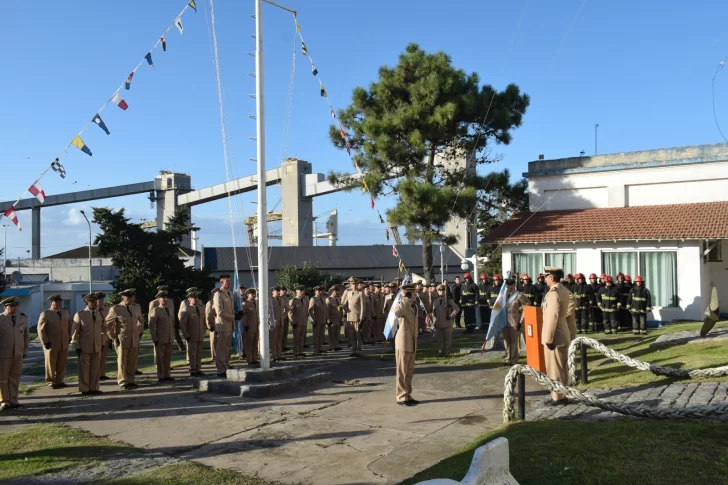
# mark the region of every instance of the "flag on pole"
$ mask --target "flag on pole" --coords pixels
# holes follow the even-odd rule
[[[491,315],[490,322],[486,338],[486,341],[495,338],[507,324],[507,306],[508,302],[506,298],[506,289],[507,285],[503,284],[499,292],[491,311]]]
[[[153,68],[154,68],[154,66],[151,55],[151,52],[148,52],[145,56],[145,58],[150,66]]]
[[[17,226],[19,231],[22,231],[22,227],[19,223],[18,218],[13,206],[10,207],[2,214],[9,219]]]
[[[398,257],[399,256],[398,253],[396,246],[393,246],[392,249],[392,254],[394,257]],[[389,239],[388,234],[388,230],[387,233],[387,239]]]
[[[72,141],[71,144],[78,148],[79,149],[83,152],[90,156],[92,156],[92,152],[90,150],[83,141],[80,136],[81,135],[77,135]]]
[[[394,301],[387,317],[384,329],[384,337],[388,340],[393,338],[396,333],[398,329],[398,319],[395,314],[395,308],[401,304],[403,296],[402,290],[400,289],[394,298]],[[406,274],[402,282],[402,286],[409,284],[409,278]]]
[[[31,185],[27,190],[38,199],[41,204],[43,204],[46,198],[46,196],[38,180]]]
[[[304,55],[308,55],[307,49],[305,44],[302,40],[301,44],[302,48],[302,54]]]
[[[178,17],[175,21],[175,25],[179,31],[182,36],[183,33],[183,26],[182,21],[180,17]]]
[[[52,162],[51,167],[56,173],[58,173],[61,178],[65,178],[66,174],[65,168],[63,166],[58,158],[57,158]]]
[[[195,12],[195,13],[197,12],[197,8],[194,0],[190,0],[188,4]]]
[[[318,70],[316,69],[315,64],[312,63],[312,73],[315,77],[318,73]]]
[[[166,42],[164,37],[163,35],[160,39],[161,44],[163,51],[167,52],[166,51]]]
[[[124,99],[120,96],[118,92],[117,92],[113,95],[112,99],[112,103],[113,102],[119,107],[123,110],[126,110],[128,107],[128,105]]]
[[[134,74],[134,72],[131,72],[125,81],[124,86],[126,90],[129,90],[131,86],[132,81]]]
[[[109,136],[110,132],[103,121],[100,117],[99,113],[95,114],[92,120],[92,121],[96,124]]]

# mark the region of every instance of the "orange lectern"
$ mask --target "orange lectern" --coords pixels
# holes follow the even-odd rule
[[[541,335],[543,323],[542,308],[533,306],[524,306],[524,313],[525,327],[524,331],[526,346],[527,360],[527,364],[542,373],[546,373],[543,345],[541,341]]]

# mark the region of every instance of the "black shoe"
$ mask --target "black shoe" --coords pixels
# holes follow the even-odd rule
[[[407,401],[411,406],[418,405],[419,403],[419,401],[414,399],[411,399]]]
[[[9,407],[11,409],[23,409],[24,407],[23,405],[19,404],[10,404]]]
[[[84,396],[88,396],[92,393],[89,391],[87,392],[81,392],[81,395]]]
[[[170,382],[174,382],[176,379],[173,377],[168,377],[164,379],[165,381]]]
[[[137,370],[135,371],[135,375],[143,375],[143,373],[141,371]]]
[[[60,384],[51,384],[48,386],[52,389],[61,389],[67,386]]]
[[[100,390],[93,390],[88,392],[90,393],[89,394],[95,395],[99,395],[104,393]]]
[[[131,383],[127,384],[127,387],[131,389],[134,389],[139,387],[138,384],[134,383]]]
[[[106,381],[111,379],[107,376],[100,376],[99,379],[101,381]]]
[[[357,354],[356,353],[352,353],[348,356],[351,357],[357,357]]]
[[[219,373],[215,375],[219,378],[226,378],[226,374],[224,373]]]

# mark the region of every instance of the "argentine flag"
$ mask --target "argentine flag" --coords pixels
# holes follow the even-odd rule
[[[384,329],[384,337],[388,340],[394,338],[398,328],[398,319],[393,311],[396,306],[401,303],[403,296],[401,287],[397,294],[394,298],[394,301],[387,317]],[[402,282],[401,286],[409,285],[409,277],[406,275]]]
[[[502,285],[491,312],[490,324],[487,332],[486,341],[493,339],[498,335],[507,324],[507,317],[506,312],[507,308],[506,289],[505,281]]]

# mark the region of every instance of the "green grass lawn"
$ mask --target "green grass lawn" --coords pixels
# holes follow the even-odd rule
[[[408,479],[401,485],[412,484],[428,479],[441,478],[461,480],[467,472],[476,448],[498,437],[506,437],[509,443],[511,473],[519,484],[599,485],[649,485],[722,484],[728,483],[728,423],[710,423],[675,421],[670,422],[625,420],[613,422],[585,422],[548,420],[535,422],[521,422],[507,425],[477,439],[448,458]]]
[[[17,432],[0,435],[0,481],[35,475],[58,473],[68,469],[89,468],[97,466],[103,461],[138,453],[145,453],[126,444],[95,436],[87,432],[68,426],[47,424],[30,427]],[[141,474],[121,479],[102,481],[103,485],[135,485],[139,484],[168,485],[206,484],[229,485],[273,485],[268,482],[229,471],[213,469],[196,463],[185,462],[160,468]]]

